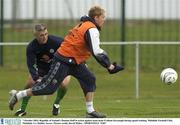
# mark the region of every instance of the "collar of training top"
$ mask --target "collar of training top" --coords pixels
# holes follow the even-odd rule
[[[83,15],[80,19],[80,21],[84,22],[89,21],[91,21],[94,25],[95,23],[95,25],[100,32],[101,28],[101,27],[98,26],[94,19],[86,15],[84,17]]]

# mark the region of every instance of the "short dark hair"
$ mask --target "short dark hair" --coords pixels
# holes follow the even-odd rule
[[[36,24],[34,28],[34,32],[36,32],[43,31],[47,29],[47,26],[44,24]]]

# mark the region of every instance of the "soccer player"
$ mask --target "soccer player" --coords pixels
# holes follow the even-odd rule
[[[123,67],[119,66],[115,63],[111,63],[105,51],[100,48],[100,43],[99,32],[104,23],[105,19],[105,10],[99,6],[94,6],[89,9],[88,16],[83,16],[80,23],[76,25],[73,29],[71,29],[64,39],[61,45],[57,50],[54,57],[51,65],[51,69],[45,77],[43,77],[42,81],[37,83],[31,88],[24,90],[16,92],[12,92],[11,97],[9,101],[9,107],[12,111],[17,102],[22,98],[28,96],[46,95],[51,94],[55,92],[59,85],[66,76],[71,75],[75,77],[79,82],[83,90],[86,101],[86,117],[91,118],[102,118],[106,117],[106,115],[95,110],[93,104],[93,100],[94,92],[96,88],[96,78],[89,70],[86,66],[84,62],[92,55],[94,56],[98,63],[99,63],[111,74],[116,73],[124,69]]]
[[[62,38],[56,36],[50,35],[48,35],[48,31],[46,26],[43,24],[36,24],[34,28],[34,33],[35,39],[32,40],[28,45],[26,51],[26,57],[28,69],[30,74],[29,75],[27,80],[27,84],[25,87],[25,89],[27,89],[31,87],[36,83],[41,80],[43,76],[47,75],[48,71],[49,71],[51,62],[54,55],[54,54],[59,47],[63,40]],[[64,80],[61,85],[58,89],[57,91],[57,95],[53,105],[52,115],[58,115],[59,111],[60,113],[59,106],[60,100],[63,98],[66,93],[67,89],[66,87],[68,84],[70,80],[70,76],[67,76]],[[26,115],[26,111],[25,111],[29,101],[30,97],[29,95],[28,97],[24,97],[22,101],[21,107],[20,109],[16,111],[15,115],[18,116],[22,116]]]

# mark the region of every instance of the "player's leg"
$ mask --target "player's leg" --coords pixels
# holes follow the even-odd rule
[[[93,106],[93,102],[94,92],[88,92],[85,94],[86,104],[87,111],[86,116],[88,118],[104,118],[107,116],[105,114],[95,111]]]
[[[63,98],[65,95],[67,91],[67,87],[70,81],[70,76],[67,76],[63,81],[60,86],[57,90],[57,95],[53,105],[52,114],[54,115],[58,115],[60,112],[60,102]]]
[[[16,103],[21,99],[25,97],[32,96],[33,96],[32,89],[30,88],[28,89],[22,90],[20,91],[12,90],[9,92],[10,96],[9,103],[9,109],[12,110],[13,110]]]
[[[17,110],[15,114],[15,116],[22,116],[26,115],[26,108],[28,104],[29,100],[31,96],[27,96],[29,97],[24,97],[22,100],[22,101],[20,109]],[[32,79],[31,75],[29,75],[27,81],[27,86],[26,84],[25,89],[27,89],[31,87],[32,87],[32,85],[36,82]]]
[[[94,90],[90,89],[91,88],[93,87],[89,87],[87,88],[83,87],[85,83],[86,85],[87,83],[86,79],[85,81],[83,80],[79,80],[80,83],[83,90],[84,96],[85,96],[86,104],[86,111],[87,109],[86,116],[88,118],[105,118],[106,116],[106,115],[100,112],[97,112],[94,108],[93,101],[95,88]],[[93,81],[88,82],[91,83],[89,82],[93,83]]]
[[[96,84],[95,83],[96,79],[94,75],[90,72],[86,66],[86,65],[83,64],[81,65],[77,68],[76,69],[78,70],[72,70],[75,71],[71,74],[76,77],[80,83],[82,90],[83,90],[86,102],[86,108],[87,110],[86,117],[91,118],[104,118],[107,116],[102,113],[95,111],[93,104],[93,102],[94,92],[96,88]]]
[[[9,101],[9,106],[10,110],[13,110],[14,107],[17,102],[21,99],[27,96],[31,96],[36,95],[34,96],[43,95],[48,95],[52,94],[56,91],[60,84],[68,74],[69,67],[66,64],[59,62],[59,60],[54,59],[50,70],[47,75],[43,77],[41,82],[37,82],[32,88],[24,90],[18,91],[20,92],[15,91],[11,91],[10,93],[11,97]]]

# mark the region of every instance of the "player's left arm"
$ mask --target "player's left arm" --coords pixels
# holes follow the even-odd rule
[[[37,69],[35,68],[36,62],[36,56],[34,52],[34,48],[32,47],[32,43],[28,45],[26,49],[26,62],[28,67],[29,73],[30,73],[33,80],[36,81],[39,77]]]
[[[111,73],[112,74],[124,69],[123,67],[119,66],[118,67],[116,63],[111,63],[109,58],[106,52],[102,49],[100,47],[99,30],[98,32],[97,28],[90,28],[90,29],[86,31],[85,38],[85,39],[87,42],[89,48],[92,54],[95,58],[99,64],[100,64],[104,67],[108,69],[109,73]]]

